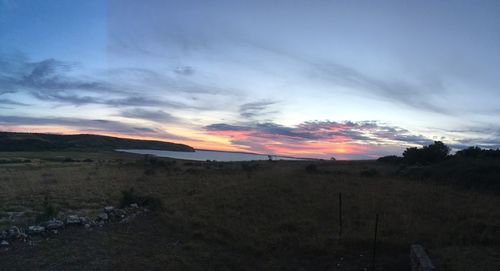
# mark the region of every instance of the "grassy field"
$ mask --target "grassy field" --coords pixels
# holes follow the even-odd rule
[[[85,152],[55,152],[21,153],[0,153],[0,205],[0,228],[14,223],[4,218],[13,212],[23,212],[17,219],[16,225],[28,225],[43,213],[47,202],[57,210],[97,210],[108,204],[118,206],[123,191],[131,189],[139,193],[161,199],[164,207],[128,225],[114,225],[90,230],[70,228],[59,236],[32,247],[19,246],[0,254],[0,270],[288,270],[369,270],[375,215],[380,214],[376,264],[378,270],[409,270],[408,254],[411,243],[420,243],[429,249],[432,258],[440,270],[500,270],[500,198],[494,195],[428,182],[411,180],[396,174],[397,167],[372,161],[267,161],[244,163],[191,162],[162,158],[146,159],[142,156],[112,152],[91,153]],[[338,195],[341,191],[343,200],[343,235],[338,237]]]

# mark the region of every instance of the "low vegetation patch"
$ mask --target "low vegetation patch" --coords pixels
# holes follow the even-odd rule
[[[142,194],[137,192],[132,188],[122,191],[121,206],[126,208],[132,204],[137,204],[148,208],[152,210],[159,210],[163,209],[163,203],[162,199],[158,196],[149,194],[149,195]]]

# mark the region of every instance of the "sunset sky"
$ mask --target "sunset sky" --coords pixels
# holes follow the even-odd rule
[[[369,159],[391,154],[400,154],[408,146],[421,146],[439,140],[457,149],[472,145],[490,148],[500,148],[500,1],[317,1],[313,0],[293,1],[205,1],[126,1],[48,1],[0,0],[0,131],[64,133],[88,133],[163,140],[187,144],[196,148],[252,152],[308,157],[347,159]]]

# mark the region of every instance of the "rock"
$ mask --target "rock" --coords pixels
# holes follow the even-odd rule
[[[129,205],[131,206],[129,207],[134,208],[139,208],[138,204],[137,203],[133,203]]]
[[[113,211],[113,215],[118,218],[124,218],[126,214],[126,212],[122,209],[116,209]]]
[[[109,219],[108,214],[106,213],[100,213],[98,216],[98,217],[101,221],[105,221]]]
[[[9,242],[8,242],[4,240],[3,239],[0,243],[0,246],[4,247],[9,246]]]
[[[45,227],[36,225],[32,226],[29,226],[28,230],[30,234],[39,234],[45,231]]]
[[[412,270],[427,271],[431,271],[436,270],[436,269],[428,255],[424,247],[418,244],[413,244],[412,246],[411,244],[410,257],[412,269]]]
[[[109,213],[113,211],[114,209],[114,207],[112,206],[108,206],[104,207],[104,212]]]
[[[80,221],[80,224],[88,224],[89,223],[89,219],[86,217],[79,217]]]
[[[56,219],[51,219],[53,220],[49,220],[46,225],[46,229],[51,230],[62,228],[64,225],[65,224],[61,221]]]
[[[7,232],[7,239],[12,239],[19,238],[21,235],[21,233],[18,227],[17,226],[13,226],[9,228]]]
[[[55,229],[50,231],[52,232],[52,233],[57,235],[59,232],[59,231]]]
[[[84,227],[88,229],[89,227],[90,229],[91,225],[87,223],[88,224],[84,224]]]
[[[75,225],[80,224],[81,222],[80,217],[79,217],[76,215],[69,215],[66,219],[66,224]]]

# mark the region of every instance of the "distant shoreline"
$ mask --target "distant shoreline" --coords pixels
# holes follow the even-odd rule
[[[195,147],[195,152],[196,150],[203,151],[219,152],[230,153],[236,153],[243,154],[260,155],[265,156],[280,157],[293,159],[308,160],[321,160],[321,159],[305,157],[298,157],[281,155],[271,154],[265,154],[252,152],[234,151],[223,151],[219,150],[201,149],[196,149]]]

